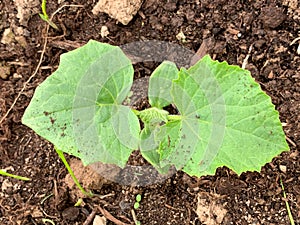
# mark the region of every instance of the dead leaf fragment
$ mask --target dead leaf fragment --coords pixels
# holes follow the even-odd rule
[[[8,28],[4,30],[1,41],[2,44],[9,44],[13,42],[15,37],[15,36],[11,29],[9,28]]]
[[[9,188],[12,188],[13,186],[13,184],[7,179],[5,179],[2,183],[1,189],[3,193],[5,191]]]
[[[96,215],[93,222],[93,225],[106,225],[107,223],[107,221],[105,217],[104,216],[100,217],[99,215]]]
[[[201,45],[193,57],[192,56],[191,63],[189,64],[193,65],[197,62],[203,57],[210,52],[208,51],[212,49],[213,49],[215,45],[215,39],[212,37],[208,38],[203,40]]]
[[[29,215],[30,215],[34,218],[42,218],[44,215],[42,211],[37,207],[33,209],[34,210],[30,212]]]
[[[27,26],[28,21],[32,15],[36,14],[40,12],[40,4],[39,0],[14,0],[15,5],[17,10],[17,18],[18,18],[21,25],[26,26]]]
[[[83,166],[82,161],[76,158],[72,158],[69,163],[72,170],[78,180],[83,186],[87,190],[85,191],[94,190],[100,190],[103,184],[109,183],[112,182],[108,180],[103,177],[109,177],[114,178],[111,176],[116,176],[120,172],[119,167],[114,166],[114,165],[100,163],[95,163],[90,166]],[[75,184],[73,180],[70,175],[69,173],[65,178],[65,182],[70,189],[71,189],[71,196],[75,198],[85,197],[83,194]]]
[[[199,192],[198,195],[198,200],[196,212],[201,223],[208,225],[217,225],[221,224],[224,218],[227,213],[227,211],[221,203],[220,200],[223,197],[217,194],[213,194],[204,192]]]
[[[96,15],[100,12],[102,12],[106,13],[111,17],[118,20],[120,22],[125,25],[126,25],[132,20],[134,15],[137,13],[141,6],[143,1],[141,0],[117,0],[113,1],[109,0],[99,0],[97,4],[94,7],[92,11],[93,14]]]
[[[227,30],[230,34],[235,35],[239,34],[241,32],[239,30],[229,27],[228,26]]]
[[[273,79],[274,77],[273,71],[271,70],[268,76],[269,79]]]
[[[10,74],[10,67],[8,66],[1,66],[1,62],[0,65],[0,78],[5,79],[7,79]]]
[[[24,48],[24,50],[27,46],[27,42],[24,36],[16,36],[15,39],[18,43],[18,44]]]

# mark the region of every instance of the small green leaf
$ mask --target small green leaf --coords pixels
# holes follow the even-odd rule
[[[80,197],[74,205],[75,207],[79,207],[83,202],[83,199],[81,198]]]
[[[132,151],[138,148],[140,127],[137,116],[127,107],[120,105],[129,93],[133,80],[133,68],[130,61],[119,48],[107,44],[99,43],[95,41],[89,41],[86,45],[80,48],[62,55],[60,65],[57,71],[47,78],[36,90],[33,98],[22,119],[22,122],[33,129],[40,135],[53,143],[56,147],[64,152],[71,154],[80,158],[85,165],[95,162],[100,161],[104,163],[111,163],[123,167],[126,163]]]
[[[159,140],[156,140],[155,137],[155,133],[159,131],[161,127],[157,126],[153,127],[155,128],[150,128],[150,126],[146,126],[142,131],[140,137],[141,140],[140,145],[140,150],[143,157],[149,162],[153,165],[158,168],[159,166],[160,155],[158,154],[157,150],[159,146]]]
[[[45,21],[48,22],[49,19],[47,15],[39,14],[40,18]]]
[[[134,205],[134,209],[138,209],[140,205],[139,202],[135,202]]]
[[[138,194],[136,196],[136,201],[139,202],[141,201],[141,196],[142,195]]]
[[[144,110],[140,112],[139,111],[139,116],[142,121],[147,125],[157,125],[163,122],[167,122],[168,120],[167,116],[169,115],[168,111],[167,111],[153,107],[154,108],[149,108]]]
[[[155,69],[151,76],[149,80],[149,89],[148,91],[149,101],[152,107],[162,108],[171,104],[172,102],[172,97],[170,93],[171,92],[172,80],[177,78],[178,74],[178,70],[175,63],[167,61],[164,61],[160,66]]]

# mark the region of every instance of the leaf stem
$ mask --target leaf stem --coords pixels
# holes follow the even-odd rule
[[[167,117],[169,121],[174,121],[183,119],[182,118],[182,116],[180,115],[168,115]]]
[[[20,176],[5,172],[4,170],[0,170],[0,175],[2,175],[10,177],[21,180],[26,181],[32,180],[29,178]]]
[[[133,113],[137,116],[141,115],[140,114],[140,111],[133,109],[131,109]]]
[[[167,115],[167,119],[170,121],[172,121],[181,120],[182,118],[182,116],[180,115]],[[134,114],[139,117],[141,115],[141,111],[135,110],[136,109],[131,109]]]
[[[83,187],[82,187],[77,179],[74,174],[65,157],[62,151],[58,149],[55,146],[55,149],[57,153],[61,159],[68,171],[77,187],[80,189],[83,194],[91,197],[94,195],[90,192],[86,192]]]

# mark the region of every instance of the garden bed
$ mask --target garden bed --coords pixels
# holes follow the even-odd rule
[[[142,198],[139,208],[134,211],[141,224],[260,224],[290,224],[286,206],[288,202],[296,224],[300,223],[300,158],[299,154],[300,136],[300,54],[296,52],[300,41],[293,42],[299,35],[300,20],[299,3],[295,1],[187,1],[168,1],[146,0],[133,20],[127,25],[123,25],[105,14],[93,15],[94,1],[58,1],[47,1],[47,10],[50,15],[62,5],[71,4],[75,5],[62,8],[54,17],[53,22],[60,28],[59,32],[51,27],[46,34],[46,24],[37,14],[40,10],[39,1],[33,1],[22,10],[7,0],[0,2],[0,32],[2,39],[0,46],[0,119],[5,115],[18,95],[22,91],[18,100],[8,115],[0,125],[0,168],[19,175],[30,177],[31,181],[26,182],[0,176],[0,224],[43,224],[42,219],[48,219],[60,225],[69,224],[83,224],[93,213],[108,218],[107,224],[114,224],[109,219],[133,225],[132,211],[136,195],[141,194]],[[84,202],[78,207],[73,207],[79,198],[66,182],[67,171],[51,145],[21,123],[21,118],[32,97],[36,87],[58,68],[60,55],[86,43],[91,39],[116,45],[121,45],[142,40],[156,40],[176,43],[200,55],[209,54],[215,59],[241,66],[248,56],[246,67],[265,92],[270,96],[278,111],[291,151],[283,153],[262,168],[261,172],[245,172],[240,177],[227,168],[219,168],[214,176],[195,178],[180,172],[160,183],[144,187],[126,186],[111,182],[103,181],[100,185],[92,187],[94,192],[103,197],[84,198]],[[136,80],[149,76],[159,63],[152,62],[141,62],[134,65]],[[48,39],[41,65],[24,90],[22,88],[38,66],[46,35]],[[143,164],[143,161],[135,151],[130,160],[131,164]],[[281,178],[288,198],[283,198],[283,192],[280,183]],[[138,107],[147,107],[147,102],[140,100]],[[109,33],[103,34],[103,26],[107,27]],[[69,161],[75,159],[68,157]]]

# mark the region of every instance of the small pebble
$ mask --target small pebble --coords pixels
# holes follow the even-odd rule
[[[107,221],[105,217],[104,216],[100,217],[99,215],[96,215],[93,222],[93,225],[106,225],[107,223]]]
[[[15,35],[14,34],[10,28],[8,28],[4,30],[3,35],[1,41],[2,44],[9,44],[13,42],[14,40]]]
[[[284,173],[286,173],[287,169],[288,168],[284,165],[279,165],[279,169]]]
[[[102,38],[107,37],[109,35],[109,31],[107,26],[102,26],[101,29],[100,34]]]
[[[64,219],[65,220],[75,221],[79,215],[79,209],[76,207],[68,207],[70,208],[66,208],[62,213],[62,216]]]

